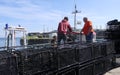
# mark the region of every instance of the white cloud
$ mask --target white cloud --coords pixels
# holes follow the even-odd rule
[[[14,0],[6,1],[7,0],[3,1],[4,3],[4,5],[0,5],[0,11],[1,9],[0,15],[1,17],[0,18],[4,17],[8,17],[10,19],[2,21],[0,19],[0,22],[6,23],[7,22],[11,25],[20,24],[20,22],[22,26],[26,28],[27,28],[28,31],[42,31],[43,29],[43,25],[47,25],[44,27],[48,28],[49,26],[49,30],[52,29],[56,29],[57,27],[58,22],[65,16],[68,16],[72,14],[68,12],[67,13],[63,11],[57,10],[59,9],[48,9],[49,6],[37,5],[27,0]],[[1,36],[4,34],[0,35]],[[1,0],[0,2],[1,4]],[[11,21],[13,22],[10,22]]]
[[[1,9],[0,15],[3,16],[9,17],[12,18],[24,20],[29,20],[27,21],[31,20],[29,21],[34,20],[56,20],[56,18],[58,18],[63,15],[67,15],[65,13],[57,10],[49,10],[46,8],[40,5],[36,5],[30,2],[30,0],[12,0],[8,1],[4,0],[5,1],[1,1],[5,3],[5,5],[0,5],[0,11]],[[12,3],[14,5],[16,6],[10,6],[8,5]],[[16,5],[17,3],[17,7]]]
[[[69,20],[71,23],[72,25],[74,21],[74,14],[73,16],[72,11],[65,12],[64,10],[62,11],[56,8],[49,7],[51,6],[49,5],[40,5],[39,3],[37,4],[33,3],[32,0],[0,0],[0,3],[4,3],[2,4],[0,4],[0,16],[3,16],[1,17],[0,18],[4,17],[8,17],[13,19],[14,22],[15,19],[19,19],[17,20],[19,22],[18,20],[20,20],[21,23],[21,21],[24,22],[28,22],[30,24],[37,24],[35,23],[40,24],[40,23],[44,24],[49,24],[51,21],[51,25],[52,23],[53,25],[58,23],[64,16],[68,16],[70,20]],[[101,20],[105,18],[102,16],[96,15],[96,13],[90,12],[88,13],[87,11],[87,13],[83,11],[79,14],[77,14],[78,19],[81,19],[82,21],[82,18],[87,16],[89,18],[94,21],[97,20]],[[54,26],[54,27],[58,27],[56,26],[58,25]],[[41,2],[40,0],[39,2]]]

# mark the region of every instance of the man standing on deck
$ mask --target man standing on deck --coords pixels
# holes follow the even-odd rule
[[[92,26],[92,22],[87,19],[89,18],[85,17],[84,16],[83,20],[85,24],[84,25],[83,30],[82,28],[81,33],[85,35],[86,38],[86,42],[90,43],[93,42],[93,35],[94,31]]]
[[[70,25],[68,21],[68,17],[64,17],[64,19],[60,22],[58,26],[58,31],[57,29],[58,33],[57,32],[58,36],[58,43],[56,44],[60,45],[61,40],[63,40],[64,44],[67,38],[66,35],[68,31],[71,32],[72,32],[72,27],[71,29]]]

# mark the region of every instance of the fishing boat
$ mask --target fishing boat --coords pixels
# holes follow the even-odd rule
[[[112,69],[116,67],[116,51],[115,51],[117,47],[116,45],[116,41],[110,36],[107,36],[107,39],[102,40],[91,43],[88,43],[79,41],[75,41],[71,43],[66,43],[56,47],[52,46],[49,44],[41,44],[27,45],[27,42],[26,37],[27,39],[26,33],[26,29],[22,27],[10,27],[6,25],[5,30],[5,36],[6,40],[5,44],[6,46],[0,48],[3,51],[0,51],[0,75],[102,75]],[[15,44],[16,32],[22,32],[24,41],[23,45],[18,47]],[[30,33],[29,36],[37,35],[37,39],[41,37],[39,33]],[[111,33],[107,33],[112,29],[108,30],[106,30],[106,35],[112,35]],[[117,46],[119,41],[117,39]],[[118,36],[114,37],[117,38],[117,37]]]
[[[30,32],[32,33],[28,33],[26,37],[28,45],[39,44],[50,43],[50,41],[54,38],[51,38],[57,34],[53,33],[44,33],[34,32]],[[23,38],[21,38],[20,43],[22,46],[23,44]]]

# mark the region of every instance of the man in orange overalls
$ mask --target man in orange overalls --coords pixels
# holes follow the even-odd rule
[[[84,25],[83,30],[82,28],[81,33],[85,35],[86,38],[86,42],[90,42],[89,43],[93,42],[93,33],[94,31],[92,26],[92,22],[87,19],[89,18],[85,17],[84,16],[83,20],[85,24]]]

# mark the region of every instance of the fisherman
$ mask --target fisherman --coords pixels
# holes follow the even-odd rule
[[[57,36],[53,36],[53,39],[51,41],[51,46],[56,47],[57,43],[56,44],[57,40]]]
[[[58,43],[57,43],[59,46],[62,39],[65,44],[67,37],[67,35],[66,35],[68,31],[71,32],[72,32],[72,29],[68,21],[68,17],[64,17],[64,19],[59,23],[58,28],[58,34],[57,32],[58,36]]]
[[[87,42],[89,43],[93,42],[93,35],[94,31],[92,26],[92,22],[87,19],[89,18],[85,17],[83,18],[84,24],[84,26],[80,33],[85,35],[86,41]]]

